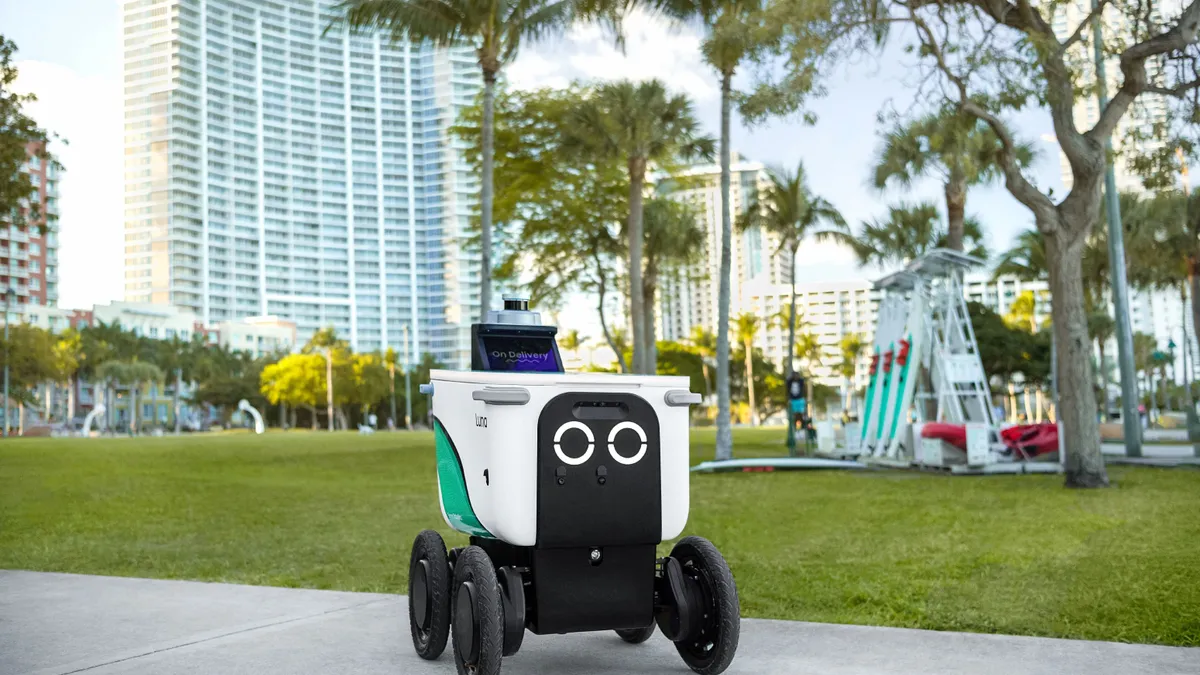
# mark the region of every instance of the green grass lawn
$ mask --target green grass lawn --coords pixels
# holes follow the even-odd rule
[[[901,472],[805,472],[693,475],[691,518],[686,531],[711,538],[731,561],[747,616],[1200,646],[1200,471],[1112,467],[1112,490],[1065,491],[1058,476],[949,477]],[[336,434],[292,432],[284,434],[93,440],[18,439],[0,443],[0,568],[157,577],[364,591],[404,592],[409,544],[418,529],[436,526],[454,546],[465,540],[449,534],[437,507],[431,434]],[[780,430],[739,430],[735,436],[738,455],[782,454]],[[713,435],[709,429],[693,433],[693,460],[712,458]]]

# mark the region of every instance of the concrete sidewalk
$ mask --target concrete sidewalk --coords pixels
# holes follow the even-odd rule
[[[0,674],[34,673],[40,675],[138,673],[171,674],[429,674],[452,675],[455,671],[449,649],[438,662],[424,662],[414,654],[408,633],[405,600],[402,596],[28,572],[0,571]],[[739,652],[729,673],[800,673],[816,675],[1060,675],[1078,673],[1087,675],[1200,674],[1200,649],[745,619]],[[527,636],[519,654],[504,661],[505,674],[689,673],[670,643],[659,635],[640,646],[625,645],[611,632],[560,636]]]

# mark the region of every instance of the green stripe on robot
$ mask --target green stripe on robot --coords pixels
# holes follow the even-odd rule
[[[437,471],[443,509],[450,524],[456,530],[470,535],[491,538],[495,538],[479,521],[471,505],[461,464],[456,448],[440,421],[435,418],[434,423]]]

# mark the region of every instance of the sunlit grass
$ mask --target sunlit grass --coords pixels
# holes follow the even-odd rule
[[[895,472],[804,472],[694,475],[688,532],[712,538],[732,564],[747,616],[1191,645],[1200,643],[1200,471],[1110,467],[1115,488],[1097,491],[1065,491],[1058,476],[951,477]],[[361,435],[290,432],[257,437],[244,434],[133,439],[11,440],[0,444],[0,567],[403,593],[410,540],[421,528],[436,527],[458,544],[442,522],[436,500],[432,436],[426,433]],[[781,430],[743,430],[734,433],[739,456],[784,454]],[[693,432],[693,460],[711,459],[713,432]]]

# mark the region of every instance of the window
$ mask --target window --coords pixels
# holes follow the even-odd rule
[[[153,338],[157,338],[158,336],[158,327],[150,327],[149,332],[149,337]]]
[[[36,260],[31,260],[29,267],[31,272],[36,273],[40,272],[40,262]]]
[[[30,281],[30,289],[35,291],[40,289],[40,279],[36,278],[32,278]]]
[[[167,328],[165,331],[165,335],[167,339],[172,339],[176,337],[176,333],[175,329],[171,328]]]
[[[41,254],[41,249],[40,244],[36,243],[29,243],[29,255],[36,256]]]

